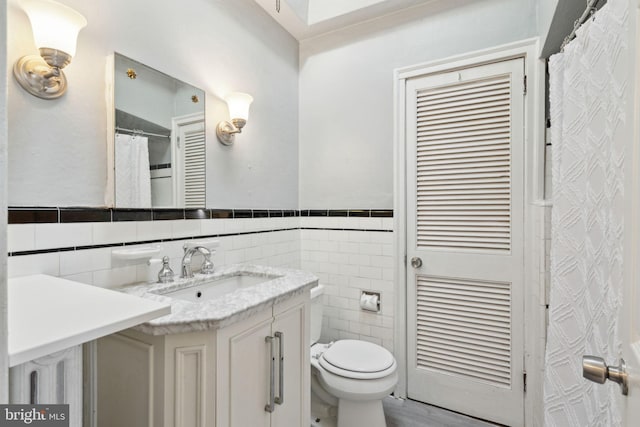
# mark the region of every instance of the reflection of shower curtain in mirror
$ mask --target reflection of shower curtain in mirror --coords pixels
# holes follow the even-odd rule
[[[148,141],[147,137],[136,135],[116,134],[115,141],[115,191],[116,195],[115,202],[117,208],[151,208],[151,188],[148,145]]]

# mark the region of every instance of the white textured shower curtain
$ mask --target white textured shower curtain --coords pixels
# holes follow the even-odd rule
[[[151,208],[151,192],[150,169],[148,145],[148,138],[143,136],[135,135],[116,134],[115,141],[115,191],[116,195],[115,202],[117,207],[122,208]]]
[[[549,59],[550,85],[553,191],[551,265],[551,286],[544,383],[545,425],[563,427],[620,426],[616,400],[620,388],[594,384],[582,378],[582,356],[588,354],[603,357],[610,363],[618,361],[620,349],[617,320],[621,299],[623,250],[623,167],[624,145],[621,132],[632,118],[625,118],[625,103],[630,101],[626,63],[630,54],[626,41],[629,0],[610,0],[596,15],[580,28],[576,38],[560,53]]]

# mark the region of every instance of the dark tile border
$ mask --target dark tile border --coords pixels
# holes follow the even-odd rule
[[[370,210],[349,210],[349,217],[370,217]]]
[[[78,208],[59,208],[59,217],[60,223],[92,222],[112,222],[112,209],[104,209],[98,208],[94,209]]]
[[[176,220],[185,219],[185,209],[164,209],[162,210],[152,210],[153,218],[154,221],[163,220]]]
[[[392,233],[394,230],[384,229],[376,229],[354,228],[338,228],[310,227],[299,227],[300,230],[313,230],[336,231],[344,231],[367,232],[371,232]]]
[[[126,221],[151,221],[153,218],[151,209],[113,209],[113,222]]]
[[[205,209],[185,209],[184,213],[185,217],[185,219],[211,219],[211,210]]]
[[[373,217],[379,217],[392,218],[393,216],[393,210],[371,210],[370,212],[370,216]]]
[[[210,210],[211,214],[211,218],[214,219],[233,218],[233,210],[229,209],[212,209]]]
[[[357,210],[337,209],[325,210],[315,209],[311,210],[249,209],[137,209],[115,208],[65,207],[8,207],[8,224],[15,224],[98,222],[145,221],[235,218],[314,217],[393,217],[393,210],[376,209],[368,210]]]
[[[172,167],[171,164],[172,163],[161,163],[163,164],[150,165],[150,170],[155,170],[168,169]]]
[[[59,223],[59,212],[57,208],[48,208],[44,207],[42,208],[9,208],[8,213],[8,223],[11,224],[47,223]]]
[[[233,218],[252,218],[253,216],[253,211],[249,209],[240,209],[238,210],[233,210]]]
[[[253,218],[268,218],[269,216],[269,211],[267,210],[254,210],[252,211],[253,215]]]

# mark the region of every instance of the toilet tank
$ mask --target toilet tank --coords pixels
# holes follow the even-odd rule
[[[319,285],[311,289],[311,302],[310,325],[310,346],[319,341],[321,334],[323,315],[323,301],[324,285]]]

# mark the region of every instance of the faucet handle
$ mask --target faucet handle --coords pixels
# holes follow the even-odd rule
[[[205,258],[203,262],[201,270],[201,274],[212,274],[214,271],[214,265],[210,258],[210,255],[205,255]]]
[[[212,274],[214,271],[214,265],[212,261],[211,260],[211,255],[216,251],[212,250],[209,250],[203,247],[200,248],[200,253],[202,253],[204,258],[201,269],[201,274]]]
[[[162,260],[163,262],[162,268],[158,274],[158,283],[169,283],[174,281],[174,274],[173,270],[169,267],[169,256],[164,256]]]

